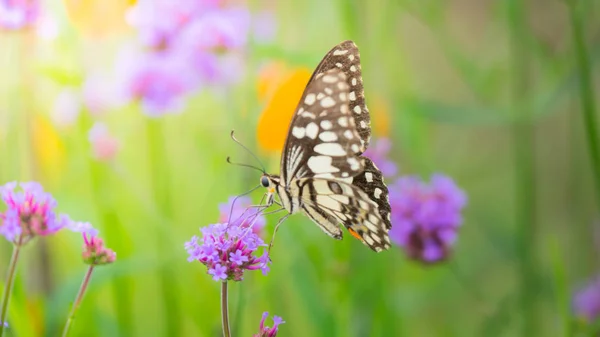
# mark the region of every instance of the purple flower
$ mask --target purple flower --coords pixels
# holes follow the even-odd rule
[[[387,138],[379,138],[378,140],[372,141],[370,147],[364,152],[364,156],[370,158],[373,162],[381,171],[384,176],[389,177],[394,176],[397,172],[397,166],[394,162],[387,159],[388,151],[389,153],[391,146],[391,141]]]
[[[393,227],[390,231],[390,236],[393,242],[404,248],[410,258],[429,263],[437,262],[446,258],[457,237],[457,231],[462,222],[461,210],[466,204],[466,194],[448,177],[439,175],[433,175],[429,184],[425,183],[416,177],[402,177],[395,181],[389,188],[389,192]]]
[[[6,211],[0,214],[0,220],[2,220],[0,227],[0,234],[4,235],[8,240],[16,244],[24,244],[36,236],[43,236],[50,235],[69,225],[71,221],[66,215],[62,214],[57,216],[54,211],[57,203],[51,195],[45,192],[40,184],[36,182],[28,182],[19,184],[22,191],[15,191],[18,183],[12,182],[0,187],[0,193],[2,198],[7,207]]]
[[[213,280],[218,281],[223,281],[227,280],[228,276],[226,272],[228,268],[217,263],[213,268],[209,268],[208,273],[208,274],[213,275]]]
[[[273,316],[273,327],[269,327],[264,324],[266,319],[269,315],[268,312],[264,312],[260,323],[260,329],[259,333],[253,335],[253,337],[273,337],[277,335],[279,325],[285,323],[281,317],[277,316]]]
[[[583,288],[577,291],[573,297],[573,309],[576,316],[584,319],[588,322],[593,322],[600,318],[600,276],[598,276],[592,280]]]
[[[189,254],[188,261],[196,260],[207,266],[209,275],[212,275],[215,281],[223,281],[227,280],[242,281],[245,270],[254,270],[261,269],[265,274],[265,268],[270,261],[267,253],[259,257],[254,255],[257,249],[261,246],[266,246],[260,237],[249,227],[243,227],[239,224],[218,223],[201,228],[202,235],[201,239],[196,236],[192,237],[191,240],[185,243],[184,247]]]
[[[227,203],[223,203],[219,204],[219,210],[220,214],[219,221],[222,223],[231,223],[238,227],[245,228],[252,227],[252,230],[255,234],[260,235],[266,223],[266,221],[264,217],[257,208],[249,208],[252,204],[250,197],[237,197],[230,197]]]
[[[68,229],[74,232],[77,232],[85,234],[92,236],[94,236],[98,235],[98,230],[93,227],[89,222],[82,222],[70,221],[70,222],[67,226]]]
[[[10,30],[18,30],[33,25],[39,16],[39,6],[40,8],[39,0],[0,0],[0,27]]]

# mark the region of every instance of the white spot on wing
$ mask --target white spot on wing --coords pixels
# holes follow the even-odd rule
[[[349,50],[344,50],[338,49],[340,50],[335,50],[333,53],[333,55],[337,56],[338,55],[343,55],[347,53],[348,51]]]
[[[314,151],[320,154],[326,155],[329,156],[342,156],[346,155],[346,151],[343,148],[339,143],[320,143],[322,144],[318,144],[314,147]]]
[[[353,157],[351,157],[347,159],[347,161],[350,165],[350,169],[354,171],[358,170],[360,167],[359,163],[357,159]]]
[[[338,81],[338,77],[337,76],[329,75],[325,75],[324,77],[323,75],[322,81],[326,83],[334,83]]]
[[[335,101],[330,97],[326,97],[320,101],[321,106],[325,108],[333,107],[335,105]]]
[[[348,127],[348,118],[346,117],[341,117],[339,118],[338,119],[338,124],[343,127]]]
[[[356,95],[354,91],[353,91],[349,93],[349,100],[351,101],[355,101],[356,99]]]
[[[316,139],[318,132],[318,127],[313,121],[306,126],[306,136],[312,139]]]
[[[348,130],[344,131],[344,136],[348,139],[352,139],[354,136],[351,130],[350,129],[346,129]]]
[[[312,105],[315,101],[316,99],[315,94],[311,93],[312,94],[308,94],[305,98],[304,103],[308,105]]]
[[[353,64],[350,68],[351,73],[352,72],[355,72],[357,70],[355,66]]]
[[[370,172],[366,172],[365,175],[366,181],[370,183],[371,182],[373,182],[373,174]]]
[[[351,83],[354,87],[355,86],[357,85],[357,79],[356,78],[352,78]]]
[[[374,194],[375,198],[379,199],[381,195],[382,191],[380,188],[376,188],[374,191]]]
[[[365,121],[363,120],[361,120],[360,125],[360,127],[364,129],[365,127],[366,129],[367,125]]]
[[[305,128],[301,127],[293,127],[292,130],[292,135],[298,139],[301,139],[305,136],[306,132]]]
[[[322,120],[320,124],[321,128],[322,128],[326,130],[327,130],[331,129],[333,125],[332,125],[331,121],[326,120]]]
[[[353,110],[356,114],[360,114],[362,111],[360,106],[358,105],[354,107]]]
[[[310,169],[316,174],[330,173],[339,172],[339,168],[332,166],[332,158],[328,156],[313,156],[308,159],[307,164]]]
[[[338,139],[337,134],[331,131],[324,131],[326,132],[321,132],[319,135],[320,140],[327,142],[330,142],[335,141]]]

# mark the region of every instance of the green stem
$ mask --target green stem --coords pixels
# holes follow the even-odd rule
[[[14,279],[15,275],[16,267],[18,261],[21,245],[21,236],[19,236],[18,241],[13,247],[13,250],[11,258],[8,272],[5,284],[5,287],[3,295],[1,312],[0,313],[0,337],[3,336],[5,325],[5,319],[12,289]]]
[[[230,331],[229,319],[228,304],[228,286],[227,281],[225,281],[221,283],[221,302],[222,318],[222,322],[223,336],[225,337],[229,337],[231,336]]]
[[[72,307],[62,334],[62,337],[68,336],[71,326],[74,321],[76,312],[78,309],[82,300],[91,278],[94,267],[95,266],[91,265],[90,266],[83,280],[78,293],[75,301]]]
[[[595,110],[594,91],[591,76],[590,64],[586,48],[583,30],[584,25],[583,20],[584,10],[581,5],[582,1],[578,1],[568,0],[570,19],[572,28],[574,47],[579,75],[580,95],[581,107],[584,118],[589,153],[591,161],[593,178],[596,191],[597,202],[600,204],[600,148],[598,141],[597,123]]]
[[[525,9],[522,2],[518,0],[512,0],[509,4],[509,11],[508,15],[510,32],[510,41],[512,64],[512,83],[511,87],[514,110],[516,114],[514,123],[511,130],[514,150],[516,225],[519,232],[517,245],[519,260],[518,270],[519,280],[519,294],[522,323],[522,336],[534,336],[536,315],[535,306],[536,278],[537,273],[534,259],[535,237],[535,225],[536,219],[535,212],[536,204],[534,124],[531,120],[531,110],[528,103],[528,97],[530,74],[530,59],[527,49],[526,38],[527,34]]]

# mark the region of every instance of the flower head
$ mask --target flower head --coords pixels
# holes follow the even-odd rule
[[[222,223],[231,223],[238,227],[245,228],[252,227],[252,231],[256,234],[260,235],[262,230],[264,227],[266,222],[264,217],[257,208],[250,208],[251,204],[251,199],[248,197],[237,197],[230,197],[227,203],[223,203],[219,204],[220,215],[219,220]]]
[[[39,16],[39,9],[40,5],[39,0],[0,0],[0,27],[9,30],[16,30],[25,28],[34,24]]]
[[[85,232],[83,234],[84,243],[82,256],[84,263],[92,265],[101,265],[113,263],[116,259],[116,253],[112,250],[104,246],[103,240],[94,235],[90,235]]]
[[[273,316],[273,327],[269,327],[264,324],[266,319],[269,315],[268,312],[264,312],[260,323],[260,330],[258,334],[254,334],[253,337],[273,337],[277,335],[279,325],[285,323],[281,317],[277,316]]]
[[[392,221],[394,225],[390,231],[392,241],[404,248],[408,256],[414,259],[429,263],[440,261],[446,258],[457,237],[457,231],[462,222],[461,210],[466,205],[466,195],[450,178],[442,175],[433,175],[429,184],[428,184],[415,177],[401,177],[389,187],[390,202],[392,210]]]
[[[248,226],[244,227],[241,222],[232,224],[220,223],[201,228],[202,238],[200,239],[196,236],[192,237],[190,241],[186,242],[184,246],[189,255],[188,261],[192,261],[197,260],[208,267],[208,274],[213,275],[213,280],[218,281],[224,281],[228,280],[241,281],[245,270],[255,270],[260,269],[265,273],[266,266],[269,262],[269,258],[267,254],[260,256],[255,256],[254,254],[260,246],[266,246],[261,238],[251,230]]]
[[[380,138],[375,141],[372,141],[368,149],[364,152],[364,156],[370,158],[374,163],[381,171],[383,175],[389,177],[394,176],[397,172],[397,165],[392,161],[387,159],[387,155],[391,147],[391,143],[389,138]]]
[[[575,315],[589,322],[593,322],[600,318],[600,276],[598,276],[581,289],[577,291],[573,297],[573,308]]]
[[[44,236],[53,234],[69,224],[70,220],[69,217],[63,214],[57,216],[54,211],[57,204],[53,197],[48,193],[45,192],[40,184],[36,182],[32,182],[20,183],[21,191],[16,191],[17,185],[16,181],[6,184],[0,188],[0,194],[7,207],[6,211],[0,214],[0,219],[2,222],[0,226],[0,234],[5,236],[10,241],[19,244],[24,244],[36,236]]]

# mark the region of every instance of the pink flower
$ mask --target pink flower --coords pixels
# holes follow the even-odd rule
[[[40,8],[39,0],[0,0],[0,27],[10,30],[19,30],[33,25],[36,21],[39,15],[39,6]]]
[[[113,263],[116,259],[116,253],[112,250],[104,246],[104,241],[96,236],[89,235],[84,232],[83,235],[84,243],[82,257],[86,264],[95,265],[100,265]]]

